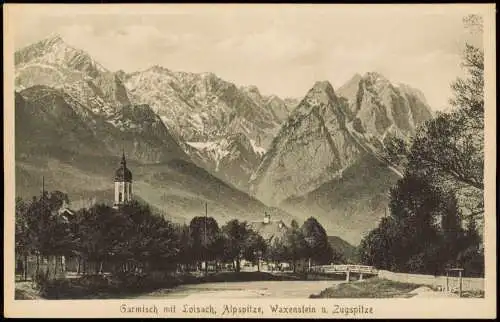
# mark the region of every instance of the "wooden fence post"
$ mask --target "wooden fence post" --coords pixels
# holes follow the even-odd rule
[[[450,291],[449,290],[449,272],[447,269],[446,274],[446,292]]]
[[[462,297],[462,272],[463,271],[459,270],[459,297]]]

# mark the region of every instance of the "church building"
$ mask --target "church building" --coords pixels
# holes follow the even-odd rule
[[[115,177],[114,179],[115,187],[114,208],[117,208],[122,205],[132,200],[132,175],[131,171],[127,168],[126,163],[125,155],[123,151],[121,163],[119,168],[115,172]]]
[[[282,220],[271,220],[270,214],[266,213],[265,214],[263,221],[255,221],[250,223],[251,227],[262,236],[267,243],[270,244],[274,238],[280,238],[284,237],[288,230],[288,228]]]

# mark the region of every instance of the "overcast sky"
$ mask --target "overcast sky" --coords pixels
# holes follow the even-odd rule
[[[16,18],[15,47],[20,48],[54,33],[59,33],[68,44],[83,49],[110,70],[122,69],[129,72],[145,69],[153,65],[160,65],[170,69],[192,72],[212,72],[239,85],[255,85],[265,94],[276,94],[283,97],[302,97],[317,80],[329,80],[336,89],[357,73],[363,74],[369,71],[380,72],[395,83],[403,82],[422,90],[433,110],[441,110],[446,107],[450,94],[449,84],[461,73],[461,55],[465,40],[477,41],[463,27],[462,18],[467,12],[449,7],[440,11],[415,7],[363,6],[352,7],[332,5],[320,6],[305,5],[297,6],[241,6],[219,5],[207,7],[165,5],[161,9],[149,7],[137,7],[126,14],[118,12],[117,6],[96,13],[94,9],[74,8],[70,11],[55,10],[49,5],[43,5],[48,9],[23,13],[22,19]]]

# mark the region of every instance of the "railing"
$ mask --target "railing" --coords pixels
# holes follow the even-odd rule
[[[381,278],[387,279],[399,282],[416,284],[429,285],[435,287],[439,287],[443,290],[446,286],[446,276],[439,276],[420,274],[396,273],[384,270],[380,270],[378,276]],[[485,287],[485,282],[484,278],[480,278],[462,277],[463,290],[466,291],[479,290],[484,291]],[[458,277],[448,277],[449,288],[459,288],[460,278]]]
[[[373,266],[359,265],[351,265],[347,264],[345,265],[320,265],[311,267],[312,271],[318,272],[329,273],[344,273],[348,271],[351,272],[355,273],[376,274],[378,273],[377,268],[376,270]]]

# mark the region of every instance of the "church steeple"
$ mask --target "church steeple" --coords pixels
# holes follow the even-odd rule
[[[126,161],[124,149],[122,149],[122,157],[121,164],[123,168],[126,168]]]
[[[125,154],[123,149],[122,154],[122,158],[120,163],[120,167],[115,171],[115,179],[114,177],[115,185],[115,199],[114,206],[117,207],[127,202],[132,200],[132,175],[131,171],[127,168]]]

